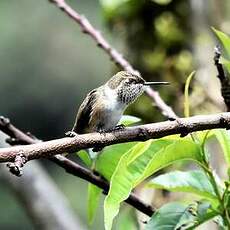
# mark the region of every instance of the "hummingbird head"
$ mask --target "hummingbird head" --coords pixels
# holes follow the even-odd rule
[[[168,84],[168,82],[147,82],[137,73],[133,73],[126,71],[120,71],[111,78],[107,83],[110,88],[116,91],[117,94],[119,99],[122,103],[127,104],[127,105],[133,102],[142,94],[144,90],[147,85],[153,85]]]

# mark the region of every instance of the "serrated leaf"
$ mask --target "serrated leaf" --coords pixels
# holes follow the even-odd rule
[[[178,141],[164,139],[160,139],[155,141],[151,140],[141,143],[136,144],[133,148],[128,151],[127,153],[123,154],[111,178],[110,189],[108,195],[105,200],[104,206],[105,226],[106,230],[111,229],[113,219],[117,214],[119,210],[120,203],[126,199],[127,199],[132,189],[145,179],[157,171],[169,165],[178,160],[183,160],[187,159],[198,161],[200,160],[200,149],[195,143],[191,141],[186,139]]]
[[[122,124],[126,126],[137,123],[141,121],[141,119],[137,117],[128,115],[123,115],[119,122],[119,124]]]
[[[229,167],[230,165],[230,136],[229,131],[222,129],[215,129],[217,130],[212,130],[212,132],[215,136],[220,144],[221,147],[223,151],[226,161]]]
[[[218,30],[214,28],[212,28],[218,39],[219,39],[223,46],[226,52],[228,58],[230,58],[230,37],[221,31]]]
[[[90,225],[92,224],[95,216],[98,205],[100,198],[100,196],[102,192],[102,190],[98,187],[97,186],[90,183],[88,185],[88,197],[87,201],[88,221]]]
[[[189,117],[190,114],[189,113],[190,108],[189,99],[189,89],[190,83],[195,73],[195,71],[193,71],[188,77],[186,81],[184,92],[184,115],[185,117]]]
[[[215,200],[216,202],[217,196],[216,198],[215,192],[210,182],[207,177],[202,171],[195,170],[193,171],[184,172],[180,171],[175,171],[158,176],[151,180],[147,185],[147,187],[155,188],[164,189],[175,192],[186,192],[195,194],[207,199]]]

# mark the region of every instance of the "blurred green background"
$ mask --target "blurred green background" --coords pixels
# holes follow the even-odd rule
[[[72,127],[78,107],[87,92],[109,78],[111,74],[111,63],[107,56],[100,50],[90,38],[84,35],[78,27],[56,7],[47,1],[28,0],[16,1],[6,1],[0,1],[0,70],[0,95],[1,115],[9,117],[14,124],[25,131],[29,131],[44,140],[61,137]],[[61,169],[50,163],[47,163],[47,168],[59,187],[68,197],[76,213],[86,222],[86,204],[87,184],[82,181],[67,174]],[[10,190],[3,183],[0,187],[0,229],[32,229],[32,225],[23,208]],[[110,41],[111,37],[103,25],[102,10],[97,1],[83,0],[85,1],[72,1],[73,6],[88,17],[90,21],[104,33]],[[100,224],[97,229],[103,229],[103,217],[99,216]]]
[[[10,118],[15,125],[25,131],[29,131],[37,137],[43,140],[49,140],[54,138],[63,137],[64,133],[72,128],[77,110],[81,102],[88,91],[100,85],[110,78],[115,71],[119,70],[102,50],[98,48],[93,40],[81,32],[79,27],[56,7],[47,1],[27,0],[14,1],[0,0],[0,105],[1,109],[0,114]],[[224,110],[212,61],[214,42],[210,27],[214,26],[226,32],[230,32],[229,12],[230,4],[228,0],[208,0],[204,1],[188,0],[157,1],[145,0],[103,0],[99,1],[87,0],[73,0],[67,2],[79,12],[85,15],[94,26],[99,29],[109,42],[126,56],[135,68],[139,69],[145,79],[170,81],[173,85],[166,90],[160,89],[162,97],[181,115],[183,110],[183,87],[187,76],[194,69],[198,70],[195,81],[191,87],[192,97],[192,114]],[[77,215],[86,223],[86,195],[87,183],[67,174],[61,169],[46,161],[42,162],[60,189],[68,198]],[[0,184],[0,229],[33,229],[32,225],[19,202],[6,185]],[[164,119],[153,106],[150,99],[143,95],[135,104],[128,109],[127,113],[139,116],[145,123]],[[102,203],[99,214],[91,229],[103,229]]]

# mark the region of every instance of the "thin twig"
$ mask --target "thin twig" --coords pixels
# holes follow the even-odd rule
[[[103,178],[98,174],[99,175],[97,175],[90,170],[72,161],[61,155],[57,155],[50,158],[48,159],[50,160],[58,165],[63,168],[67,172],[71,174],[89,182],[97,186],[102,189],[105,194],[109,191],[109,183]],[[31,137],[31,135],[26,134],[17,128],[13,125],[11,123],[9,119],[2,117],[0,119],[0,130],[6,134],[10,136],[10,139],[17,139],[18,143],[29,144],[34,144],[39,142],[39,140],[34,137]],[[154,208],[140,200],[134,193],[131,193],[129,197],[125,202],[129,204],[141,212],[147,214],[145,215],[151,216],[154,212]]]
[[[92,172],[92,171],[81,166],[72,161],[71,161],[64,157],[60,155],[59,155],[54,158],[51,160],[63,168],[69,173],[76,176],[81,178],[93,184],[102,189],[104,194],[108,194],[109,188],[109,184],[106,180],[96,173]],[[152,216],[155,210],[151,205],[146,204],[142,201],[133,193],[131,193],[129,197],[124,201],[129,204],[138,210],[145,214],[149,216]]]
[[[216,47],[215,45],[214,52],[214,63],[217,69],[218,73],[217,77],[219,78],[222,83],[224,81],[228,78],[225,75],[224,69],[221,63],[220,64],[221,51],[220,47],[217,45]]]
[[[162,115],[163,115],[169,119],[170,120],[177,120],[175,119],[179,118],[170,106],[167,105],[162,99],[157,91],[153,90],[149,87],[145,90],[146,94],[150,97],[154,99],[155,103],[154,105],[161,111]]]
[[[138,141],[143,141],[151,139],[155,139],[175,134],[180,134],[184,136],[192,132],[206,130],[219,128],[223,128],[230,129],[230,113],[219,113],[221,114],[195,116],[187,118],[179,118],[174,121],[168,121],[142,125],[134,127],[126,128],[123,130],[111,132],[103,134],[97,133],[93,133],[78,135],[72,138],[67,137],[63,138],[39,143],[30,145],[24,146],[23,145],[14,147],[0,149],[0,162],[5,162],[14,161],[15,157],[20,153],[21,153],[29,160],[41,158],[47,158],[65,152],[72,153],[83,149],[95,147],[102,147],[114,144],[127,142]]]
[[[89,21],[84,15],[80,15],[77,11],[72,9],[64,0],[49,0],[57,6],[81,27],[83,33],[85,33],[89,35],[97,44],[100,48],[101,48],[108,54],[112,61],[125,70],[130,72],[134,72],[135,73],[140,71],[135,70],[129,62],[124,58],[122,54],[112,47],[99,31],[95,28],[92,25]],[[169,119],[175,119],[178,117],[177,116],[173,110],[168,106],[160,96],[158,92],[154,90],[149,87],[146,91],[146,93],[149,97],[153,99],[157,108],[161,111],[163,115]]]
[[[228,77],[226,76],[222,63],[220,61],[221,54],[221,50],[219,46],[216,46],[214,50],[214,62],[218,73],[217,77],[219,78],[221,85],[221,93],[225,103],[228,113],[230,110],[230,81]]]
[[[7,167],[8,167],[11,173],[17,176],[22,176],[23,172],[22,173],[22,168],[26,162],[26,159],[24,155],[20,153],[21,154],[19,154],[15,157],[15,161],[13,162],[11,162],[7,163]]]

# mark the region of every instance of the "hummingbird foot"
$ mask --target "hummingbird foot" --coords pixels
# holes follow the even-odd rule
[[[99,147],[95,147],[91,150],[94,152],[98,152],[102,151],[103,147],[101,147],[97,146]]]
[[[76,132],[72,131],[69,131],[65,133],[65,136],[68,137],[74,137],[78,135]]]
[[[116,125],[114,129],[113,130],[113,131],[124,130],[125,129],[125,125],[123,124],[118,124],[120,125]]]

